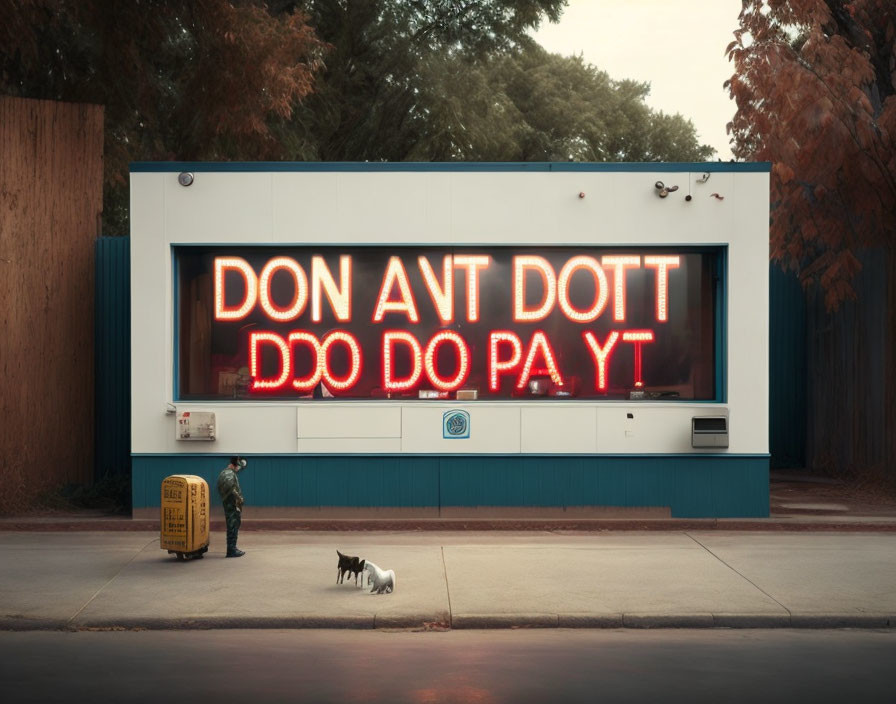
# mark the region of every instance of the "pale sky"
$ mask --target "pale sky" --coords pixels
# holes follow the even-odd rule
[[[558,24],[545,23],[533,36],[546,50],[566,56],[581,53],[585,61],[606,72],[613,80],[632,79],[650,83],[651,89],[646,102],[650,108],[671,114],[678,113],[693,122],[700,143],[710,145],[718,151],[715,158],[732,159],[726,125],[734,115],[735,105],[722,85],[733,74],[733,66],[724,53],[738,25],[741,0],[570,0]]]

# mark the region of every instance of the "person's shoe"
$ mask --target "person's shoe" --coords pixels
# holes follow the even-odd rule
[[[227,558],[235,557],[239,557],[244,556],[245,552],[239,549],[235,548],[231,551],[230,549],[226,554]]]

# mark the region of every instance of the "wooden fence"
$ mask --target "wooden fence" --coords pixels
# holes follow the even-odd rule
[[[94,248],[102,207],[103,151],[103,110],[101,106],[0,97],[0,351],[0,514],[23,510],[41,493],[68,483],[88,483],[93,480],[94,427]]]

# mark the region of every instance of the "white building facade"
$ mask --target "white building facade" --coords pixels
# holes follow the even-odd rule
[[[251,466],[241,478],[253,515],[497,516],[522,509],[544,515],[606,515],[611,509],[653,515],[717,517],[768,515],[768,274],[769,164],[409,164],[135,163],[131,169],[131,305],[133,502],[135,515],[157,513],[161,479],[173,473],[197,474],[211,481],[233,453],[248,457]]]

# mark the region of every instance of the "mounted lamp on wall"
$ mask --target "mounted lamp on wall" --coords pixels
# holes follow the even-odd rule
[[[661,198],[666,198],[669,193],[679,190],[677,185],[667,186],[661,181],[656,181],[654,185],[658,196]]]

